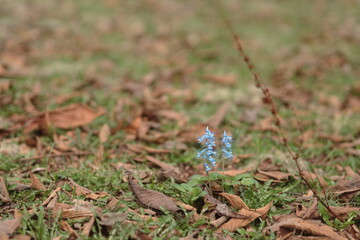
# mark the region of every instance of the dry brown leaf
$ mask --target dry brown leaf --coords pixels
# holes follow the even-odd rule
[[[204,129],[206,129],[207,125],[206,123],[202,123],[194,125],[193,125],[184,129],[181,130],[183,131],[179,131],[178,135],[178,139],[181,140],[186,143],[192,143],[197,141],[197,137],[200,136],[202,136],[204,133]]]
[[[47,209],[53,209],[58,200],[58,197],[57,192],[61,191],[61,188],[59,187],[57,187],[49,196],[41,205],[44,206],[46,206]]]
[[[165,110],[159,110],[157,114],[168,119],[177,121],[177,125],[180,127],[181,127],[185,126],[188,120],[188,119],[184,114],[177,112],[173,110],[168,110],[163,109]]]
[[[61,229],[69,233],[70,233],[70,235],[68,239],[78,239],[78,237],[79,237],[77,232],[69,225],[67,221],[62,220],[61,219],[60,224]]]
[[[184,182],[184,178],[181,173],[180,169],[176,167],[161,161],[154,157],[148,155],[147,157],[146,155],[146,160],[147,160],[153,164],[161,168],[163,171],[161,175],[161,177],[166,178],[170,178],[170,177],[174,178],[177,182]]]
[[[2,177],[0,177],[0,200],[3,202],[9,202],[11,201],[10,196],[8,192],[6,187],[4,178]]]
[[[325,189],[327,188],[327,184],[324,178],[321,176],[315,173],[313,173],[309,171],[302,171],[301,173],[303,178],[307,179],[308,180],[315,180],[319,182],[321,186]]]
[[[350,166],[345,166],[344,169],[346,173],[347,176],[354,177],[359,176],[359,174],[354,171]]]
[[[173,171],[179,173],[180,171],[180,170],[172,165],[166,163],[161,161],[158,159],[152,156],[148,156],[150,155],[146,156],[146,160],[159,167],[163,170],[166,171]]]
[[[246,204],[239,196],[231,194],[226,193],[222,192],[224,193],[220,193],[220,195],[228,200],[231,206],[235,208],[241,210],[239,209],[246,208],[244,209],[249,209],[249,208]]]
[[[0,80],[0,93],[1,93],[5,92],[9,90],[11,86],[11,81],[7,79],[3,80]]]
[[[162,193],[152,190],[147,189],[140,186],[134,178],[130,175],[129,174],[128,181],[133,192],[136,197],[140,203],[144,205],[152,208],[157,210],[161,210],[161,208],[163,208],[173,213],[174,213],[180,210],[180,209],[171,198],[167,196]]]
[[[284,215],[279,218],[277,222],[271,226],[265,228],[265,231],[273,231],[278,232],[282,229],[287,229],[291,230],[293,235],[295,230],[299,231],[301,235],[305,234],[317,237],[325,237],[336,240],[346,240],[347,238],[342,237],[337,233],[330,227],[324,224],[319,221],[313,220],[305,220],[296,216],[292,215]]]
[[[318,134],[318,138],[332,141],[333,142],[338,143],[348,141],[352,140],[351,139],[347,137],[339,135],[334,134],[320,133]]]
[[[101,194],[94,193],[94,192],[86,188],[81,186],[74,181],[70,178],[69,177],[70,185],[75,191],[77,196],[84,195],[86,196],[86,198],[94,199],[95,200],[102,196]]]
[[[106,124],[104,124],[101,128],[99,132],[99,138],[101,143],[103,143],[107,142],[108,139],[111,134],[111,132],[110,127]]]
[[[107,226],[113,226],[115,223],[120,222],[121,222],[127,218],[128,214],[125,212],[116,212],[112,213],[107,213],[100,215],[100,220],[101,218],[100,224]]]
[[[20,235],[16,235],[12,237],[12,240],[30,240],[33,238],[31,236],[27,235],[22,235],[18,234]]]
[[[212,82],[220,84],[227,86],[232,86],[236,84],[236,75],[234,74],[227,74],[225,75],[212,75],[204,76],[204,78]]]
[[[137,153],[141,153],[146,152],[150,154],[158,154],[167,153],[171,153],[171,151],[169,150],[162,149],[158,149],[146,146],[139,144],[126,144],[127,148],[131,151]]]
[[[321,219],[321,217],[318,211],[317,204],[317,200],[315,199],[312,205],[308,208],[304,207],[300,210],[297,209],[296,214],[297,216],[302,218],[305,219]],[[333,213],[335,213],[337,217],[343,218],[347,218],[349,214],[349,213],[353,212],[358,213],[356,218],[354,219],[359,219],[360,215],[360,208],[356,207],[351,207],[349,206],[345,207],[333,206],[329,206]],[[334,215],[330,217],[334,218]]]
[[[244,169],[233,170],[217,171],[213,171],[215,172],[226,175],[227,176],[233,177],[234,176],[244,174],[248,172],[253,171],[249,168],[242,168]]]
[[[205,197],[205,201],[208,202],[213,203],[211,204],[215,205],[215,209],[220,215],[225,216],[230,218],[241,219],[247,219],[248,217],[244,215],[235,213],[230,207],[208,194]]]
[[[359,191],[360,191],[360,175],[349,180],[343,180],[339,182],[334,186],[332,187],[330,192],[335,194],[339,195],[347,193],[353,193]]]
[[[351,155],[353,155],[357,157],[360,157],[360,149],[356,149],[351,148],[344,150],[347,151],[345,152]]]
[[[308,218],[314,218],[314,216],[318,215],[317,206],[318,203],[316,197],[315,199],[310,207],[308,208],[302,207],[304,208],[300,211],[296,211],[296,215],[300,217],[305,219]]]
[[[47,130],[52,127],[54,128],[67,129],[81,126],[86,125],[92,122],[96,118],[104,113],[102,109],[94,110],[86,105],[84,104],[73,104],[68,106],[44,112],[38,115],[27,120],[24,125],[24,132],[28,133],[35,130]]]
[[[9,239],[8,236],[10,235],[20,226],[22,218],[22,215],[15,210],[14,219],[9,219],[1,221],[0,222],[0,239],[2,240]]]
[[[231,219],[227,222],[219,227],[217,231],[219,233],[223,231],[221,230],[235,231],[240,228],[242,228],[246,226],[257,218],[259,217],[264,218],[268,212],[272,205],[272,201],[270,203],[263,207],[258,209],[247,209],[243,208],[238,211],[239,216],[240,215],[245,216],[248,218],[240,219]]]
[[[291,175],[292,176],[294,175],[290,173],[286,173],[279,171],[263,171],[259,169],[259,170],[256,171],[264,175],[272,178],[278,180],[284,180],[288,179]]]
[[[46,188],[45,187],[40,181],[34,174],[30,172],[31,182],[31,187],[36,190],[42,191],[46,191]]]
[[[263,131],[277,132],[277,128],[273,125],[274,121],[272,117],[267,117],[259,122],[256,126],[251,127],[251,130],[259,131]]]
[[[94,215],[92,210],[85,207],[72,205],[71,204],[55,203],[55,205],[53,211],[53,216],[58,216],[59,212],[61,213],[60,217],[63,219],[82,219],[88,217],[90,217]]]
[[[91,233],[92,226],[93,226],[95,221],[95,217],[94,216],[90,218],[89,223],[88,221],[85,225],[84,223],[84,226],[82,234],[87,237],[89,237],[90,231]]]

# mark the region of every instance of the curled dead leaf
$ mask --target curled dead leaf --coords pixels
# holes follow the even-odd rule
[[[336,185],[331,188],[329,192],[336,195],[340,195],[343,199],[348,200],[352,199],[360,190],[360,176],[357,176],[349,180],[345,180],[339,181]]]
[[[237,209],[243,209],[241,208],[249,209],[249,208],[246,204],[239,196],[231,194],[225,193],[224,192],[220,194],[220,195],[227,199],[231,205],[232,206]]]
[[[102,196],[104,194],[99,194],[95,193],[92,191],[82,186],[81,186],[75,182],[75,181],[70,178],[69,177],[70,185],[75,191],[77,196],[84,195],[86,196],[86,198],[94,199],[95,200]]]
[[[9,239],[8,236],[10,235],[20,226],[22,218],[22,215],[15,210],[15,212],[14,219],[8,219],[1,221],[0,222],[0,239]]]
[[[215,209],[220,215],[225,216],[231,218],[240,219],[244,219],[248,217],[243,215],[235,213],[230,207],[213,197],[208,194],[205,197],[205,201],[212,203],[214,206],[215,204]]]
[[[46,191],[46,188],[45,187],[40,181],[34,174],[30,172],[31,182],[31,187],[36,190],[42,191]]]
[[[88,237],[91,231],[91,229],[95,222],[95,218],[94,216],[90,218],[89,222],[88,222],[85,224],[84,225],[83,232],[82,233],[83,235]]]
[[[135,153],[141,153],[145,152],[151,154],[158,154],[167,153],[171,153],[171,151],[169,150],[162,149],[158,149],[146,146],[139,144],[126,144],[127,148],[131,151]]]
[[[3,202],[9,202],[11,201],[10,196],[8,192],[6,187],[4,178],[2,177],[0,177],[0,200]]]
[[[125,212],[115,212],[113,213],[107,213],[100,215],[100,220],[101,218],[100,224],[107,226],[112,226],[117,222],[121,222],[127,218],[128,214]]]
[[[246,218],[240,219],[231,219],[227,222],[219,227],[217,231],[219,233],[223,231],[221,230],[235,231],[240,228],[242,228],[246,226],[259,217],[264,218],[266,216],[272,205],[272,201],[263,207],[258,209],[249,209],[243,208],[238,211],[237,214],[244,216],[246,216]]]
[[[227,86],[234,86],[236,83],[236,75],[234,74],[228,74],[224,75],[210,75],[204,76],[204,78],[212,82]]]
[[[24,125],[24,132],[27,133],[31,132],[35,130],[43,130],[47,131],[50,127],[64,129],[72,128],[81,126],[86,125],[92,122],[96,118],[104,113],[104,110],[101,109],[95,110],[84,104],[73,104],[68,106],[44,112],[38,115],[27,120]]]
[[[162,193],[152,190],[141,187],[134,178],[130,175],[129,174],[128,181],[130,186],[134,194],[140,203],[144,205],[152,208],[158,210],[162,210],[162,207],[163,208],[173,213],[177,213],[180,209],[171,198]]]
[[[99,132],[99,138],[101,143],[105,143],[108,139],[111,134],[111,132],[110,127],[106,124],[104,124],[101,128]]]
[[[301,235],[306,234],[315,237],[322,237],[322,239],[347,240],[343,237],[337,233],[330,227],[324,224],[319,221],[311,220],[305,220],[296,216],[292,215],[283,215],[277,218],[277,222],[271,226],[265,228],[264,231],[268,233],[271,232],[278,232],[278,238],[284,239],[280,231],[284,229],[290,230],[285,232],[287,233],[291,232],[289,237],[295,235],[297,230]]]
[[[270,177],[277,180],[286,180],[291,176],[293,176],[293,174],[289,173],[287,173],[279,171],[263,171],[259,169],[259,170],[256,171],[263,175]]]

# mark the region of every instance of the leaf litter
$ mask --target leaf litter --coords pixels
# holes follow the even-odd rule
[[[324,93],[332,87],[324,83],[334,70],[346,73],[353,73],[351,58],[342,50],[319,49],[316,53],[306,41],[328,43],[330,35],[325,28],[315,36],[304,36],[304,42],[293,48],[273,51],[280,63],[272,71],[272,84],[269,88],[273,96],[285,110],[295,101],[305,132],[293,142],[316,154],[319,147],[329,146],[329,156],[317,155],[314,159],[324,159],[325,164],[337,161],[336,175],[316,174],[305,170],[303,176],[306,180],[319,181],[326,192],[324,198],[333,197],[340,206],[328,206],[335,214],[345,219],[350,217],[349,226],[331,228],[329,222],[336,223],[333,216],[325,218],[311,189],[302,189],[294,193],[299,176],[268,147],[262,147],[258,140],[271,139],[276,145],[284,140],[275,136],[278,130],[273,120],[262,108],[260,97],[252,92],[233,97],[231,89],[237,86],[237,76],[232,68],[227,74],[214,74],[208,65],[188,63],[184,52],[189,51],[204,60],[216,58],[222,54],[215,49],[203,51],[196,48],[211,37],[211,33],[180,35],[174,39],[166,23],[182,9],[185,14],[192,14],[179,3],[157,3],[156,8],[167,10],[160,14],[150,1],[144,3],[144,7],[153,10],[159,21],[153,35],[147,34],[143,22],[122,21],[121,15],[101,17],[92,26],[100,31],[96,36],[90,38],[65,26],[59,27],[62,11],[50,11],[34,2],[32,11],[19,17],[22,7],[12,13],[20,19],[19,26],[29,21],[21,35],[5,30],[10,35],[2,37],[0,68],[0,107],[5,110],[0,119],[1,154],[0,169],[0,204],[1,208],[0,237],[19,239],[22,226],[16,208],[22,213],[31,215],[30,223],[37,218],[40,206],[44,207],[46,217],[66,231],[68,239],[77,239],[81,233],[89,238],[101,233],[106,236],[119,225],[131,224],[153,230],[151,234],[138,231],[128,238],[142,237],[149,239],[165,229],[170,237],[179,235],[202,239],[202,231],[210,231],[218,238],[224,230],[233,232],[227,238],[243,236],[250,237],[254,231],[259,231],[258,218],[265,224],[264,235],[275,232],[278,239],[306,238],[339,239],[357,239],[360,230],[356,227],[359,209],[357,201],[360,188],[358,182],[359,171],[354,164],[343,166],[358,156],[359,139],[357,130],[344,134],[342,119],[352,119],[359,108],[359,85],[333,87],[337,92],[344,90],[344,97]],[[204,174],[200,161],[188,156],[208,124],[218,133],[228,128],[237,129],[240,134],[234,159],[226,164],[226,170],[217,169],[213,173],[228,176],[227,181],[212,180],[214,195],[201,193],[192,184],[191,176]],[[142,56],[155,70],[140,77],[130,71],[119,77],[114,59],[99,60],[82,67],[83,59],[92,55],[125,54],[117,51],[123,47],[110,47],[100,41],[99,36],[121,31],[135,44],[124,43],[124,48]],[[70,68],[85,78],[81,83],[71,84],[73,77],[66,74],[66,64],[40,68],[37,63],[59,55],[79,61]],[[188,225],[195,226],[180,233],[166,228],[172,224],[162,222],[167,216],[162,210],[178,213],[183,208],[190,216]],[[159,181],[153,188],[167,185],[166,194],[142,187],[132,178],[126,179],[126,172],[130,172],[144,182]],[[349,24],[333,29],[349,43],[360,37]],[[255,197],[269,185],[267,202],[261,198],[262,207],[253,210],[244,203]],[[326,128],[323,119],[303,120],[315,113],[334,120],[334,133]],[[308,78],[315,79],[314,84],[325,86],[319,94],[305,85]],[[51,17],[56,23],[54,27],[36,23],[36,18]],[[26,86],[16,77],[27,77],[39,79],[33,86]],[[111,174],[86,181],[91,176],[100,176],[108,165],[115,166]],[[172,183],[187,186],[184,198]],[[296,121],[288,121],[287,130],[296,132]],[[246,185],[244,179],[260,180],[256,186]],[[211,87],[205,97],[199,97],[200,90],[207,90],[207,83]],[[277,12],[270,8],[264,12],[264,18]],[[58,75],[59,68],[62,76],[45,83],[51,75]],[[102,91],[111,97],[98,98],[97,93]],[[115,1],[105,1],[103,5],[116,6]],[[36,173],[31,171],[40,165],[44,170]],[[259,44],[248,40],[244,40],[250,47]],[[128,194],[128,183],[134,192],[133,197]],[[140,208],[132,199],[136,199],[146,208]],[[12,148],[8,147],[2,140],[10,140]],[[89,106],[105,106],[108,110],[98,109]],[[292,78],[301,79],[302,83],[293,83]],[[84,167],[90,170],[82,177]],[[118,79],[114,84],[106,79]],[[285,190],[278,196],[278,188]],[[281,216],[273,214],[288,211]],[[271,155],[271,161],[267,160],[266,155]],[[104,183],[103,178],[112,179]],[[104,102],[112,102],[108,107]],[[225,193],[225,189],[235,194]],[[175,218],[176,224],[182,220]],[[24,234],[25,239],[32,238]],[[64,237],[54,236],[58,240]]]

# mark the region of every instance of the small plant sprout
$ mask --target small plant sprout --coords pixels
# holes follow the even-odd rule
[[[225,160],[231,160],[233,158],[232,147],[232,141],[233,143],[232,137],[227,135],[226,131],[225,130],[223,135],[222,142],[223,145],[222,150],[222,169],[224,172]]]
[[[205,162],[204,163],[205,170],[207,174],[211,170],[216,166],[216,160],[214,157],[216,156],[216,152],[214,150],[215,145],[216,147],[215,140],[215,134],[208,129],[210,128],[207,127],[204,135],[203,136],[198,138],[199,142],[199,144],[203,143],[205,145],[203,149],[202,150],[198,152],[197,157],[200,158],[204,158]]]

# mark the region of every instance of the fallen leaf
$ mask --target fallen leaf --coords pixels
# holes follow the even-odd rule
[[[99,132],[99,138],[101,143],[103,143],[107,142],[108,139],[111,134],[111,132],[110,127],[106,124],[104,124],[101,128]]]
[[[146,155],[146,160],[159,167],[163,170],[161,177],[170,178],[170,177],[174,178],[177,182],[184,182],[184,178],[181,173],[180,169],[174,166],[163,162],[154,157],[148,155],[147,157]]]
[[[31,236],[27,235],[21,235],[19,234],[14,236],[13,235],[12,240],[30,240],[33,238]]]
[[[93,199],[95,200],[102,196],[101,195],[97,194],[90,190],[86,188],[81,186],[75,182],[75,181],[70,178],[69,177],[70,185],[73,189],[75,189],[76,196],[85,195],[86,197],[87,198]]]
[[[317,204],[318,204],[316,197],[312,204],[309,208],[302,207],[302,210],[298,211],[297,209],[296,214],[297,216],[303,218],[303,219],[310,218],[315,218],[315,216],[319,215],[317,208]]]
[[[278,180],[286,180],[291,176],[292,176],[294,175],[290,173],[286,173],[279,171],[263,171],[259,169],[259,170],[256,171],[264,175],[272,178]]]
[[[333,142],[338,143],[349,141],[351,140],[351,138],[339,135],[334,134],[320,133],[318,134],[318,138],[326,140],[329,140]]]
[[[0,200],[3,202],[9,202],[11,201],[10,196],[8,192],[6,187],[4,178],[2,177],[0,177]]]
[[[120,222],[121,222],[127,218],[128,214],[127,212],[116,212],[112,213],[107,213],[100,215],[100,220],[101,218],[100,224],[107,226],[113,226],[115,223]]]
[[[246,218],[240,219],[231,219],[227,222],[219,227],[217,231],[219,233],[223,231],[224,230],[232,231],[236,231],[237,229],[242,228],[246,226],[257,218],[259,217],[264,218],[270,209],[272,205],[272,201],[265,206],[261,208],[257,209],[249,209],[243,208],[238,211],[237,214],[244,216],[246,216]]]
[[[40,181],[34,174],[30,172],[31,182],[31,187],[36,190],[42,191],[46,191],[46,188],[45,187]]]
[[[249,208],[246,204],[239,196],[231,194],[226,193],[222,192],[224,193],[220,193],[221,196],[225,198],[229,201],[230,205],[237,209],[243,209],[241,208],[249,209]]]
[[[360,191],[360,176],[357,176],[349,180],[343,180],[339,182],[331,188],[330,192],[335,194],[339,195],[347,193],[353,193],[359,191]]]
[[[166,163],[161,161],[158,159],[152,156],[148,156],[150,155],[146,156],[146,160],[159,167],[165,171],[170,171],[179,172],[180,170],[172,165]]]
[[[79,237],[77,232],[69,225],[67,221],[62,220],[61,219],[60,224],[61,229],[69,233],[70,233],[70,235],[68,239],[78,239],[78,237]]]
[[[1,93],[5,92],[9,90],[11,86],[11,81],[7,79],[3,80],[0,80],[0,93]]]
[[[307,179],[308,181],[311,180],[315,180],[319,182],[321,186],[325,189],[327,188],[327,184],[324,178],[316,173],[313,173],[309,171],[302,171],[301,173],[303,178]]]
[[[330,239],[339,240],[346,240],[347,238],[342,237],[337,233],[330,227],[324,224],[319,221],[313,220],[305,220],[296,216],[292,215],[283,215],[278,218],[276,223],[271,226],[265,228],[264,231],[267,232],[278,232],[282,229],[288,229],[292,232],[291,236],[293,236],[297,233],[294,231],[299,231],[299,237],[305,234],[309,236],[320,237],[326,237]]]
[[[214,206],[215,204],[215,209],[220,215],[225,216],[231,218],[240,219],[244,219],[248,218],[247,216],[235,213],[230,207],[213,197],[208,194],[205,197],[205,201],[212,203]]]
[[[360,157],[360,149],[356,149],[350,148],[348,149],[346,149],[346,153],[350,155],[357,156],[355,157]]]
[[[9,239],[8,236],[10,235],[20,226],[22,218],[22,215],[15,210],[14,219],[8,219],[1,221],[0,222],[0,239],[3,240]]]
[[[146,152],[150,154],[158,154],[167,153],[171,153],[171,151],[169,150],[162,149],[158,149],[146,146],[139,144],[126,144],[127,148],[131,151],[137,153],[141,153]]]
[[[60,216],[62,219],[81,219],[89,217],[92,217],[94,214],[92,210],[85,207],[68,204],[60,203],[55,203],[55,205],[53,209],[53,215],[54,217],[58,216],[59,213],[61,213]]]
[[[346,175],[352,177],[356,177],[360,175],[354,171],[350,166],[345,166],[344,169],[346,173]]]
[[[61,191],[61,188],[59,187],[57,187],[49,196],[41,205],[44,206],[46,206],[47,209],[53,209],[55,207],[55,203],[57,203],[58,199],[58,197],[57,192]]]
[[[177,112],[173,110],[164,110],[166,109],[158,111],[158,115],[168,119],[177,121],[177,123],[178,127],[182,127],[185,126],[188,121],[188,119],[184,114]]]
[[[84,227],[82,233],[84,236],[89,237],[89,235],[91,231],[93,224],[94,226],[95,221],[95,217],[94,216],[90,218],[89,223],[88,221],[85,225],[84,223]]]
[[[94,110],[86,105],[84,104],[73,104],[68,106],[48,111],[41,113],[37,116],[31,118],[26,121],[24,125],[24,132],[28,133],[35,130],[47,130],[52,127],[55,128],[66,129],[73,128],[89,124],[96,118],[105,112],[102,110]]]
[[[137,199],[138,199],[139,203],[157,210],[161,210],[161,208],[163,208],[173,213],[177,213],[180,209],[171,198],[167,196],[162,193],[152,190],[147,189],[140,186],[134,178],[130,175],[129,174],[128,181],[133,192]]]
[[[212,82],[220,84],[227,86],[234,86],[236,83],[236,75],[234,74],[227,74],[225,75],[212,75],[204,76],[204,78]]]

